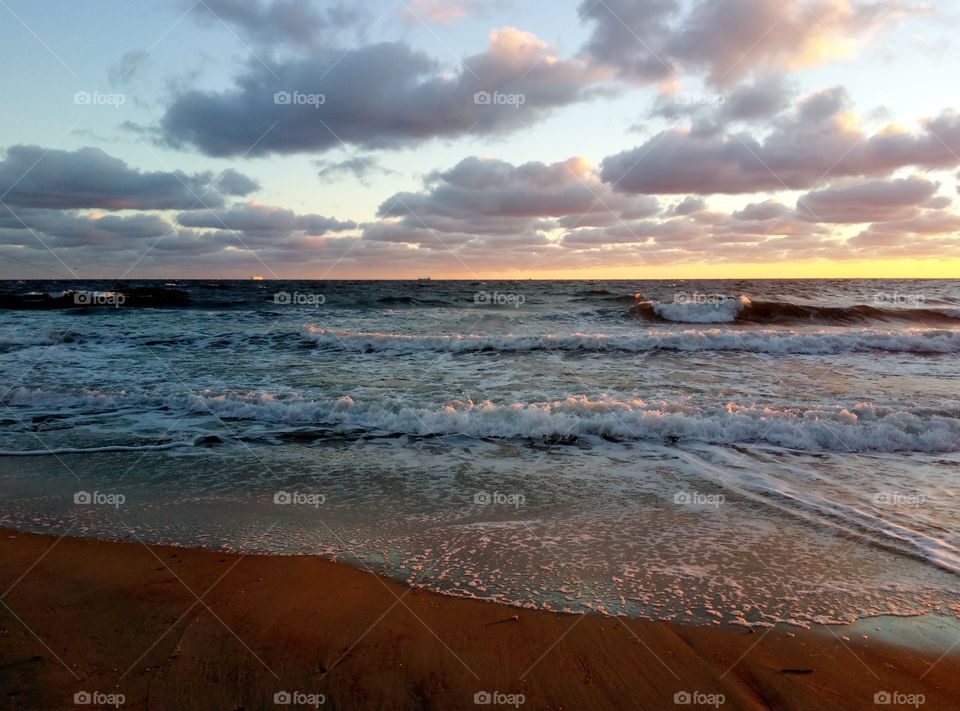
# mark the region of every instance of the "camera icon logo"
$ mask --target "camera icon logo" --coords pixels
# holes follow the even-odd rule
[[[92,294],[88,292],[76,292],[74,295],[74,300],[75,304],[80,305],[88,305],[92,304],[93,300]]]
[[[74,93],[73,98],[74,103],[80,105],[86,105],[90,104],[92,100],[92,96],[90,92],[86,91],[79,91]]]
[[[692,703],[692,697],[690,693],[686,691],[679,691],[674,694],[674,704],[681,705],[688,705]]]
[[[281,105],[287,105],[291,103],[291,93],[286,91],[279,91],[274,94],[273,99],[274,104]]]
[[[89,492],[85,491],[79,491],[75,493],[73,498],[74,504],[83,505],[88,505],[92,503],[92,496]]]
[[[675,504],[685,505],[691,503],[691,495],[686,492],[679,492],[674,495],[673,499]]]
[[[280,691],[275,693],[273,699],[275,704],[281,705],[288,705],[292,703],[292,697],[290,693],[286,691]]]
[[[492,98],[490,92],[484,91],[479,91],[474,93],[473,101],[475,105],[487,105],[491,104]]]
[[[487,304],[491,302],[491,296],[488,292],[484,291],[478,291],[474,296],[474,303],[479,304]]]
[[[482,691],[474,693],[474,703],[478,705],[488,705],[492,703],[492,697],[490,693],[486,691]]]
[[[492,501],[492,497],[490,493],[486,491],[478,491],[474,496],[474,503],[482,505],[489,505]]]
[[[878,705],[887,705],[891,704],[891,696],[889,692],[885,691],[877,691],[874,696],[874,703]]]
[[[277,292],[274,296],[274,304],[288,305],[292,302],[291,296],[288,292]]]
[[[273,500],[275,504],[281,504],[286,505],[292,503],[292,496],[289,492],[283,491],[279,491],[274,494]]]
[[[83,705],[88,705],[92,703],[92,698],[90,693],[86,691],[79,691],[74,694],[73,699],[74,704]]]

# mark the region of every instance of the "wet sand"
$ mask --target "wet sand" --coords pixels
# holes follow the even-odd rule
[[[308,556],[245,556],[202,550],[33,535],[0,529],[0,707],[7,709],[76,709],[74,694],[90,694],[93,702],[124,702],[122,708],[159,710],[308,708],[322,700],[326,709],[457,709],[504,708],[543,709],[639,709],[702,708],[745,709],[855,709],[908,708],[922,697],[924,710],[960,708],[960,629],[955,622],[933,617],[865,620],[850,626],[801,629],[784,625],[756,630],[729,626],[695,626],[591,616],[561,615],[427,593],[353,567]],[[277,706],[285,692],[295,704]],[[895,704],[878,706],[885,693]]]

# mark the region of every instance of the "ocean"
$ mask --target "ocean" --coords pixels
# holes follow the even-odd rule
[[[418,281],[90,281],[0,282],[0,525],[28,531],[277,554],[316,554],[362,566],[435,591],[545,609],[716,624],[841,623],[872,615],[960,614],[960,500],[960,280]]]

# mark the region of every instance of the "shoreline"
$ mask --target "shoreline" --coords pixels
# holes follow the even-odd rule
[[[0,528],[0,687],[4,709],[75,709],[74,693],[90,693],[94,701],[116,702],[122,693],[125,708],[176,709],[239,709],[308,708],[322,700],[321,708],[478,709],[488,697],[493,708],[561,709],[672,708],[777,709],[876,709],[875,694],[885,694],[903,707],[923,696],[923,709],[960,707],[960,625],[938,617],[871,618],[844,626],[801,628],[784,624],[764,629],[727,625],[705,626],[525,609],[411,588],[394,579],[314,556],[245,555],[204,549],[48,536]],[[275,695],[285,693],[300,704],[275,705]]]

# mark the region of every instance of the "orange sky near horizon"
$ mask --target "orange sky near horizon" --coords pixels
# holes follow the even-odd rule
[[[934,260],[879,260],[848,262],[829,261],[770,263],[714,264],[700,263],[644,266],[640,265],[592,269],[502,270],[497,272],[454,270],[441,273],[427,272],[405,275],[394,274],[345,276],[324,278],[392,279],[415,278],[429,276],[434,279],[573,279],[808,279],[827,278],[838,279],[849,278],[917,279],[921,278],[960,279],[960,259]]]

